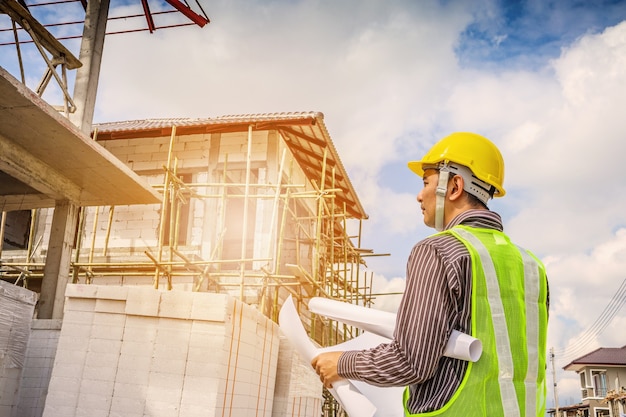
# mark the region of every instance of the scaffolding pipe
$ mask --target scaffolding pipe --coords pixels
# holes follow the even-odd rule
[[[247,240],[248,218],[249,195],[251,168],[252,140],[252,132],[253,126],[251,123],[248,127],[247,149],[246,156],[246,168],[245,195],[243,213],[242,238],[241,251],[241,258],[245,258],[247,253]],[[242,262],[240,266],[241,281],[240,296],[240,300],[244,302],[244,280],[246,263]]]
[[[163,243],[165,230],[165,215],[168,199],[170,195],[170,170],[172,159],[173,144],[176,134],[176,125],[173,125],[171,133],[168,151],[167,162],[164,181],[163,196],[161,207],[161,216],[159,224],[158,251],[156,261],[159,265],[162,260]],[[154,276],[153,285],[154,289],[158,289],[159,283],[159,270],[157,269]]]
[[[106,256],[107,255],[108,247],[111,231],[112,225],[115,206],[110,206],[109,209],[109,213],[107,227],[104,244],[103,249],[102,256]]]
[[[5,223],[6,225],[7,212],[3,211],[1,216],[0,233],[0,259],[1,259],[3,244],[4,246]]]

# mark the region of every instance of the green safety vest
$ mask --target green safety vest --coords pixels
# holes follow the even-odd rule
[[[543,264],[531,253],[514,245],[504,233],[497,230],[456,226],[443,232],[457,237],[468,249],[472,260],[472,289],[471,334],[482,342],[483,352],[478,362],[469,363],[460,385],[449,401],[439,410],[411,415],[406,406],[409,394],[408,387],[404,393],[405,416],[522,417],[545,417],[546,386],[545,381],[546,365],[547,305],[547,280]]]

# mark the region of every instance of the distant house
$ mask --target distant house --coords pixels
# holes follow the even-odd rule
[[[580,378],[581,398],[583,403],[571,406],[559,407],[558,417],[582,416],[587,417],[600,417],[604,416],[617,417],[626,416],[626,345],[619,348],[600,348],[574,360],[564,367],[564,370],[577,372]],[[557,410],[549,409],[548,414],[555,416]]]

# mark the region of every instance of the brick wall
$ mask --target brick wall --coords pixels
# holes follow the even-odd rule
[[[277,326],[251,307],[225,295],[176,291],[163,292],[149,288],[102,286],[77,284],[68,286],[65,314],[43,417],[108,416],[138,417],[146,415],[157,416],[271,416],[278,358],[279,339]]]
[[[322,393],[321,384],[317,375],[310,366],[303,361],[289,341],[282,335],[280,341],[280,353],[278,363],[273,413],[272,417],[283,417],[287,416],[300,417],[319,417],[322,411]]]
[[[56,353],[61,326],[61,320],[32,320],[31,330],[19,392],[19,399],[16,416],[23,417],[38,417],[42,415],[54,360]]]

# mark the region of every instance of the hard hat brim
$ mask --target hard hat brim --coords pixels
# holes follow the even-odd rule
[[[411,161],[407,164],[409,169],[420,177],[420,178],[424,176],[423,161]]]

